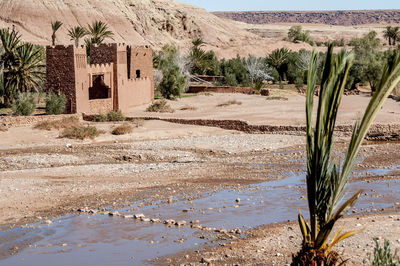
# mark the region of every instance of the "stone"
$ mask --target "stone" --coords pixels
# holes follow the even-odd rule
[[[120,215],[119,212],[115,211],[116,212],[109,212],[108,215],[111,216],[119,216]]]
[[[235,203],[240,203],[241,199],[239,198],[238,197],[235,201],[237,202]]]
[[[145,217],[145,215],[141,213],[142,214],[135,214],[134,217],[136,219],[140,219]]]
[[[143,218],[139,219],[144,222],[150,222],[150,218],[141,217]]]
[[[186,226],[186,221],[182,220],[178,221],[174,224],[179,227],[183,227]]]
[[[133,218],[133,215],[123,215],[123,218]]]
[[[45,219],[44,224],[49,225],[51,225],[53,222],[50,220],[46,220]]]
[[[156,218],[152,218],[150,221],[150,222],[155,223],[160,223],[161,222],[160,219]]]
[[[165,220],[163,223],[167,225],[174,225],[175,224],[175,220],[171,219],[167,219],[169,220]]]

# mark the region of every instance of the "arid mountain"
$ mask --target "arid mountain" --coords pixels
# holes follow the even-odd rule
[[[362,10],[358,11],[282,11],[270,11],[234,12],[214,12],[215,15],[222,18],[235,20],[251,24],[261,24],[284,23],[296,23],[319,24],[333,25],[350,26],[368,24],[400,24],[400,10]]]
[[[264,56],[269,52],[279,47],[285,47],[295,50],[310,47],[306,44],[295,45],[280,41],[260,37],[240,27],[234,22],[219,18],[203,9],[170,0],[0,0],[0,28],[13,26],[20,31],[24,40],[44,45],[49,45],[51,41],[51,21],[59,20],[64,23],[57,35],[57,44],[73,44],[67,34],[69,28],[79,25],[84,26],[96,20],[101,20],[108,23],[115,34],[115,42],[124,42],[139,45],[149,44],[157,50],[165,44],[172,43],[184,48],[188,48],[194,38],[201,37],[206,43],[206,48],[214,50],[219,57],[234,57],[238,54],[243,56],[249,54]]]

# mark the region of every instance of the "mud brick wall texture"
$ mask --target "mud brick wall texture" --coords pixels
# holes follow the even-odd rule
[[[66,109],[66,113],[76,113],[76,103],[75,80],[74,51],[73,46],[57,46],[55,47],[46,47],[46,83],[48,91],[53,91],[57,93],[63,93],[67,98]]]
[[[191,93],[209,92],[220,93],[236,93],[249,94],[253,94],[254,92],[255,91],[251,88],[247,87],[240,87],[220,86],[203,86],[198,85],[194,86],[190,86],[188,92]]]
[[[112,63],[116,64],[117,62],[117,44],[113,43],[115,44],[108,44],[92,45],[90,48],[90,64],[107,64]]]
[[[44,121],[51,121],[60,120],[64,118],[74,117],[81,118],[81,115],[75,114],[66,114],[64,115],[48,115],[26,116],[10,116],[0,117],[0,125],[8,127],[20,126],[31,125]]]

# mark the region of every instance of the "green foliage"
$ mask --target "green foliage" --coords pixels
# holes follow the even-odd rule
[[[227,60],[223,59],[220,63],[221,74],[225,77],[225,81],[227,85],[232,86],[249,86],[251,85],[251,81],[249,73],[246,68],[245,65],[245,60],[238,56],[235,58]]]
[[[180,70],[178,66],[174,65],[169,65],[171,66],[165,67],[163,69],[163,78],[158,87],[158,88],[165,99],[173,99],[180,96],[184,91],[186,86],[186,78],[182,73],[181,75]]]
[[[357,83],[365,84],[369,84],[372,90],[375,91],[376,87],[383,72],[384,65],[389,55],[388,52],[383,52],[379,51],[381,47],[380,41],[377,36],[376,32],[372,31],[361,38],[355,38],[350,41],[350,45],[354,47],[353,50],[355,54],[355,61],[350,71],[350,76],[349,81],[345,87],[349,89],[354,88]]]
[[[45,101],[46,107],[46,113],[50,115],[58,115],[64,113],[66,106],[66,100],[67,102],[65,95],[58,95],[53,92],[50,92],[46,97]]]
[[[315,128],[312,124],[314,94],[318,75],[318,56],[314,51],[308,72],[306,107],[307,174],[306,178],[308,203],[310,215],[310,227],[305,221],[300,212],[299,217],[299,223],[303,238],[302,249],[294,259],[293,265],[298,265],[305,259],[314,260],[320,250],[329,261],[329,255],[333,246],[342,240],[359,232],[353,231],[341,234],[341,229],[336,233],[331,243],[326,243],[337,220],[341,218],[355,203],[362,192],[358,192],[342,204],[345,189],[354,166],[361,144],[378,112],[386,99],[400,80],[400,51],[388,59],[377,87],[376,91],[369,104],[361,121],[356,123],[353,132],[344,162],[340,168],[331,158],[333,147],[333,134],[337,115],[347,78],[353,59],[353,55],[343,51],[337,55],[333,54],[333,45],[330,45],[324,64],[321,81],[321,86]],[[309,252],[313,252],[312,256],[308,258]],[[312,262],[307,260],[306,265]]]
[[[288,62],[290,54],[289,50],[286,48],[280,48],[282,49],[277,49],[272,52],[272,53],[268,55],[266,59],[267,63],[277,71],[279,76],[279,82],[281,89],[282,87],[282,81],[284,80],[284,76],[288,69]]]
[[[98,114],[93,116],[93,122],[112,122],[125,121],[126,119],[126,118],[119,109],[118,111],[111,111],[106,114]]]
[[[390,247],[390,243],[388,240],[384,240],[384,244],[382,248],[377,239],[374,239],[375,244],[374,253],[374,257],[369,256],[369,261],[371,262],[371,266],[399,266],[400,264],[400,256],[398,255],[397,254],[398,250],[396,249],[393,254]]]
[[[309,43],[310,45],[314,45],[314,42],[311,37],[309,31],[303,31],[301,26],[293,26],[289,29],[288,34],[288,39],[293,42],[295,42],[299,41]]]
[[[106,114],[107,118],[107,121],[111,122],[124,121],[126,120],[126,118],[119,109],[118,111],[111,111]]]
[[[387,26],[385,31],[384,32],[384,38],[388,40],[388,42],[389,46],[393,45],[394,47],[396,44],[396,42],[400,42],[400,27],[397,27]]]
[[[44,63],[45,53],[43,47],[27,43],[22,43],[20,34],[17,31],[8,29],[1,29],[0,32],[1,47],[0,52],[0,71],[2,75],[2,85],[0,86],[3,93],[5,106],[9,107],[13,96],[18,91],[23,92],[41,88],[43,84],[45,73]]]
[[[53,21],[55,22],[51,22],[52,32],[52,45],[55,46],[56,42],[56,33],[60,28],[63,24],[61,21]]]
[[[89,23],[88,27],[88,31],[89,37],[86,41],[86,45],[91,44],[98,44],[96,45],[103,43],[105,39],[113,39],[114,34],[109,28],[108,24],[104,22],[100,21],[95,21],[90,25]]]
[[[192,74],[203,75],[214,75],[218,74],[216,73],[218,68],[218,60],[215,55],[216,54],[212,51],[206,51],[201,48],[204,44],[204,43],[202,39],[196,39],[192,41],[193,46],[189,54],[192,64]]]
[[[75,46],[78,47],[79,47],[79,43],[80,39],[89,34],[89,33],[86,28],[79,26],[75,26],[77,27],[70,28],[68,31],[68,36],[70,36],[71,40],[75,42]]]
[[[13,102],[12,105],[13,114],[16,115],[23,116],[27,116],[31,115],[34,111],[36,107],[36,103],[34,95],[31,93],[18,93]]]

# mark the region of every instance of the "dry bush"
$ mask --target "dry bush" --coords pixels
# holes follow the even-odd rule
[[[142,119],[133,119],[131,122],[135,128],[136,128],[140,127],[144,125],[144,120]]]
[[[118,111],[111,111],[106,114],[98,114],[93,116],[93,122],[110,122],[125,121],[126,119],[126,118],[119,109]]]
[[[161,100],[154,101],[146,110],[146,112],[152,112],[167,113],[171,113],[175,112],[175,110],[171,108],[171,107],[165,99],[161,99]]]
[[[400,95],[400,83],[394,88],[393,93],[393,95],[399,97]]]
[[[242,103],[242,102],[235,100],[231,100],[229,101],[228,101],[224,103],[218,104],[217,107],[224,107],[232,105],[241,105]]]
[[[4,132],[8,131],[8,127],[4,125],[0,125],[0,132]]]
[[[267,100],[271,100],[284,101],[288,101],[288,98],[287,97],[279,96],[269,96],[265,99]]]
[[[99,131],[96,127],[92,126],[78,126],[80,127],[66,128],[60,133],[60,137],[62,138],[77,139],[83,140],[88,138],[93,139],[103,133],[102,131]]]
[[[79,127],[81,125],[78,118],[76,117],[67,117],[62,119],[53,121],[47,120],[39,122],[34,126],[34,128],[42,130],[47,130],[49,131],[53,129],[58,129],[56,130],[62,129]]]
[[[187,106],[185,106],[181,108],[180,109],[180,110],[185,111],[186,110],[193,111],[197,110],[197,108],[193,106],[185,105]]]
[[[115,135],[123,135],[127,134],[132,133],[133,129],[133,127],[132,125],[128,123],[124,123],[124,124],[118,126],[113,129],[112,134]]]

